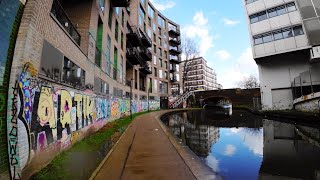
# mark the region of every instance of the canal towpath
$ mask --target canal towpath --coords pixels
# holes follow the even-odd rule
[[[186,180],[199,179],[219,179],[211,169],[202,163],[200,159],[194,154],[173,135],[169,131],[160,121],[160,116],[173,110],[167,110],[165,111],[159,111],[150,113],[136,117],[134,120],[113,148],[93,173],[90,179],[94,179],[98,180],[103,179],[166,179],[182,179]]]

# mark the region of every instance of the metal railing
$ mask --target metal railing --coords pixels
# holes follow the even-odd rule
[[[81,38],[80,34],[75,27],[65,11],[64,10],[62,6],[58,0],[54,0],[52,6],[51,12],[54,17],[58,20],[63,27],[69,34],[78,45],[80,45]]]
[[[306,71],[302,73],[297,77],[295,78],[294,79],[292,83],[292,88],[293,98],[296,99],[301,97],[304,96],[315,93],[320,92],[320,78],[317,73],[317,71],[314,72],[316,73],[311,73],[311,71]]]

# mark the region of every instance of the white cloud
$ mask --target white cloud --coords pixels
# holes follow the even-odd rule
[[[263,133],[261,129],[261,132],[257,134],[247,133],[243,136],[244,145],[245,145],[255,154],[262,157],[263,155]]]
[[[200,56],[204,56],[208,51],[209,49],[214,47],[213,40],[219,37],[216,35],[211,35],[209,31],[210,29],[210,27],[208,25],[208,20],[204,15],[202,11],[199,11],[198,13],[197,11],[193,18],[193,22],[192,24],[188,24],[184,26],[183,25],[182,32],[185,37],[192,39],[196,42],[199,42],[199,46]]]
[[[238,82],[251,75],[258,77],[258,68],[253,58],[252,52],[251,48],[246,48],[242,53],[238,59],[237,57],[236,63],[232,66],[222,69],[217,69],[217,79],[219,83],[223,85],[223,88],[236,88],[237,86],[237,82]]]
[[[155,6],[157,10],[162,11],[166,10],[167,9],[173,8],[176,4],[174,1],[167,0],[165,1],[160,1],[160,2],[157,0],[150,0],[151,3]]]
[[[218,172],[220,171],[219,164],[219,160],[217,160],[212,154],[210,155],[206,158],[206,161],[209,167],[212,168],[214,172]]]
[[[226,18],[224,18],[223,21],[225,25],[230,26],[234,26],[240,23],[240,21],[233,20]]]
[[[215,55],[217,57],[222,60],[227,60],[231,58],[231,55],[228,51],[224,50],[220,50],[216,52]]]
[[[229,156],[233,156],[235,154],[236,148],[234,145],[228,144],[228,146],[227,144],[224,152],[224,155]]]

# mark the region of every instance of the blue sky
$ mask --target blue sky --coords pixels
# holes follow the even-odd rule
[[[229,88],[236,87],[238,81],[252,74],[258,77],[258,69],[252,57],[252,53],[251,49],[246,17],[242,0],[232,0],[228,1],[222,0],[200,0],[196,1],[176,0],[151,0],[154,6],[163,14],[168,18],[179,24],[180,24],[183,37],[188,37],[193,39],[198,42],[200,53],[208,62],[209,66],[213,68],[217,73],[218,82],[223,85],[224,88]]]

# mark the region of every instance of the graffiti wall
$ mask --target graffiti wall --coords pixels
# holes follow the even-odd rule
[[[79,91],[69,88],[62,87],[37,78],[37,71],[30,63],[26,63],[17,78],[12,99],[11,117],[8,121],[8,131],[9,157],[12,179],[19,179],[21,175],[21,170],[28,165],[39,152],[54,150],[62,151],[63,150],[79,139],[79,134],[86,132],[90,129],[96,131],[108,122],[119,118],[130,113],[130,100],[118,98],[110,96],[103,96],[95,95],[92,90],[84,91]],[[150,110],[160,109],[160,101],[132,101],[132,112],[135,113],[148,110],[148,105]]]
[[[11,68],[15,43],[22,14],[24,6],[19,0],[0,0],[0,35],[0,96],[0,179],[10,179],[9,166],[8,162],[9,162],[7,150],[7,124],[6,126],[7,109],[8,87]]]

